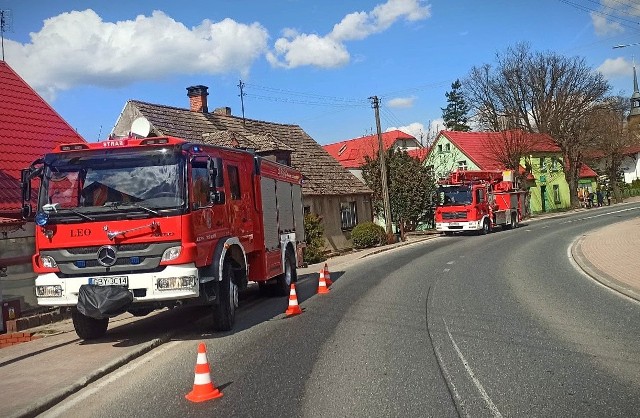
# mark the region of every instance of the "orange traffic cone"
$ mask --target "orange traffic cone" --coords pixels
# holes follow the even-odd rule
[[[222,397],[223,393],[213,385],[210,376],[210,371],[208,362],[206,356],[206,348],[204,343],[200,343],[198,347],[197,363],[196,363],[193,389],[184,397],[193,402],[201,402],[217,398]]]
[[[325,270],[321,269],[320,273],[318,286],[317,290],[317,294],[324,294],[329,293],[329,290],[327,286],[325,275]]]
[[[330,274],[327,263],[325,263],[324,268],[324,275],[327,286],[331,286],[333,283],[330,277]]]
[[[289,303],[288,308],[285,312],[286,316],[291,316],[299,314],[303,313],[302,312],[301,308],[299,306],[297,298],[295,284],[291,282],[290,290]]]

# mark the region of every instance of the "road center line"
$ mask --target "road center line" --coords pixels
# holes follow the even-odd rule
[[[452,336],[448,327],[445,320],[443,318],[443,322],[448,335],[455,350],[458,356],[462,362],[465,369],[476,387],[480,393],[483,399],[492,413],[494,417],[502,417],[501,413],[492,401],[480,382],[476,377]]]

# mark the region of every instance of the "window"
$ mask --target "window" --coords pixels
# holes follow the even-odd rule
[[[557,158],[553,157],[551,159],[551,171],[555,171],[553,172],[559,171],[559,165],[560,167],[559,161]]]
[[[444,145],[444,152],[450,152],[450,144],[448,143]]]
[[[208,176],[209,172],[206,164],[198,164],[194,163],[192,170],[191,186],[191,205],[192,209],[197,209],[208,205],[209,201],[209,180]]]
[[[553,185],[553,191],[554,201],[556,204],[560,204],[561,202],[559,189],[559,185]]]
[[[438,146],[438,153],[442,153],[443,151],[443,146],[444,145],[440,144]]]
[[[239,179],[238,168],[235,166],[229,165],[227,169],[228,173],[230,189],[231,199],[237,200],[241,198],[240,184]]]
[[[345,230],[352,229],[357,223],[357,210],[355,201],[350,201],[352,202],[340,203],[341,225],[342,229]]]
[[[468,169],[467,165],[467,161],[466,160],[462,160],[457,162],[458,168],[458,170],[466,170]]]
[[[541,171],[546,171],[547,168],[546,165],[545,157],[540,157],[539,160],[539,166]]]

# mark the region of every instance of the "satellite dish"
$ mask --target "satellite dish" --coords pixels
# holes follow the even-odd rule
[[[148,136],[151,130],[151,126],[149,122],[146,118],[141,116],[137,118],[132,122],[131,129],[131,134],[140,137],[144,138]]]

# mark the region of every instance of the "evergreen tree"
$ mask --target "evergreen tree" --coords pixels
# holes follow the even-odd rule
[[[441,108],[445,125],[448,130],[468,132],[472,129],[467,125],[468,119],[467,115],[470,109],[470,106],[466,104],[465,100],[461,92],[461,84],[459,80],[456,80],[451,86],[452,90],[446,93],[445,94],[448,103],[446,108]]]

